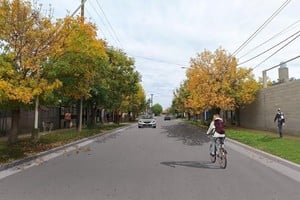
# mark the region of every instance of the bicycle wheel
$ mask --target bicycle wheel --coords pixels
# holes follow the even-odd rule
[[[227,158],[226,154],[227,154],[225,149],[221,148],[219,150],[219,157],[218,155],[219,159],[219,163],[221,168],[224,169],[226,168],[227,164]]]
[[[212,163],[215,163],[216,159],[216,154],[212,155],[210,152],[210,159]],[[212,145],[213,144],[210,144],[210,150]]]

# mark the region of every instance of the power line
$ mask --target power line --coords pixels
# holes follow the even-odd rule
[[[280,63],[280,64],[274,66],[263,71],[268,71],[275,68],[281,66],[279,65],[285,64],[294,60],[300,58],[300,55],[296,56],[290,59]]]
[[[122,47],[123,46],[116,33],[116,32],[109,21],[107,17],[98,0],[96,0],[97,5],[94,5],[91,0],[91,2],[90,5],[102,23],[103,25],[106,29],[106,31],[114,42],[115,42],[115,44]],[[101,12],[102,14],[102,15],[100,14]]]
[[[112,34],[109,29],[106,28],[106,25],[98,11],[96,10],[94,6],[91,7],[93,8],[95,15],[96,13],[96,15],[100,20],[103,26],[100,26],[99,23],[97,27],[101,32],[102,35],[103,33],[104,39],[107,39],[108,34],[117,45],[119,43],[114,39],[116,38],[112,37]],[[96,20],[98,19],[94,18],[95,23],[98,21]],[[91,19],[93,15],[89,12],[89,13],[91,17]],[[89,11],[89,9],[87,9],[85,10]]]
[[[258,45],[250,50],[240,57],[237,59],[240,59],[244,57],[260,47],[264,45],[277,37],[281,35],[285,32],[292,28],[294,26],[298,23],[300,22],[300,20],[297,20],[297,21],[288,26],[278,33],[274,35],[270,38],[264,42]]]
[[[113,41],[114,42],[118,45],[118,41],[115,38],[110,30],[107,26],[105,22],[99,12],[99,10],[97,10],[95,6],[91,3],[91,6],[93,10],[96,15],[100,20],[102,25],[103,25],[101,29],[105,39],[107,39],[107,35],[108,34]],[[102,26],[98,25],[99,29],[100,29],[100,27]],[[92,16],[91,13],[90,16]],[[96,20],[96,19],[97,18],[93,19]],[[107,33],[106,35],[105,32]],[[103,28],[104,27],[106,28]]]
[[[300,35],[300,34],[298,35],[286,44],[282,47],[276,51],[268,57],[265,59],[260,63],[253,68],[254,69],[258,67],[267,60],[273,56],[284,48],[299,37]]]
[[[122,44],[119,39],[117,34],[107,17],[107,16],[101,6],[98,0],[96,0],[96,2],[104,17],[110,29],[110,31],[108,28],[108,31],[111,37],[115,42],[120,44],[122,47]],[[133,57],[140,58],[145,60],[149,60],[155,62],[168,64],[173,65],[184,66],[184,64],[180,64],[172,62],[167,61],[165,60],[161,60],[153,58],[146,57],[137,55],[132,55]],[[91,2],[91,4],[92,6],[94,11],[100,19],[102,22],[105,27],[106,25],[102,18],[100,14],[92,4]]]
[[[119,39],[118,34],[117,36],[116,32],[108,19],[98,0],[96,0],[96,2],[102,13],[103,13],[104,17],[112,31],[117,41],[118,41],[121,46],[122,46],[122,44]]]
[[[184,64],[175,63],[164,60],[157,59],[153,58],[146,57],[137,55],[132,55],[133,57],[140,58],[145,60],[149,60],[155,62],[168,64],[173,65],[184,66]]]
[[[264,54],[278,46],[291,38],[295,36],[296,38],[300,36],[296,34],[299,34],[300,32],[300,30],[298,31],[287,38],[280,42],[268,49],[249,59],[242,62],[237,65],[241,65],[246,63]],[[292,41],[294,41],[293,39]]]
[[[243,42],[241,46],[240,46],[234,51],[233,55],[237,55],[246,45],[250,43],[250,41],[252,41],[258,34],[259,33],[276,17],[290,2],[292,0],[288,0],[284,2],[270,17],[255,31],[245,42]]]

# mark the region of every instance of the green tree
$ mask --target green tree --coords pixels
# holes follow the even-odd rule
[[[64,31],[69,33],[64,44],[64,48],[60,53],[55,55],[52,59],[52,70],[53,76],[57,77],[63,83],[63,87],[59,88],[59,93],[62,95],[81,102],[80,106],[78,131],[81,131],[81,121],[82,99],[88,99],[92,96],[92,92],[96,92],[97,87],[95,85],[99,76],[97,77],[101,72],[102,67],[108,58],[105,51],[105,43],[101,40],[97,39],[97,32],[95,25],[91,23],[83,23],[81,17],[76,18],[66,18],[64,21]]]
[[[190,110],[190,108],[188,104],[189,92],[187,88],[187,80],[185,80],[181,85],[180,83],[180,87],[176,89],[173,93],[173,97],[174,96],[172,101],[171,112],[174,114],[179,115],[183,115],[184,112],[189,112]]]
[[[110,47],[106,49],[109,56],[109,64],[108,71],[109,75],[107,80],[107,84],[109,88],[109,103],[108,107],[114,112],[114,122],[119,124],[119,116],[122,111],[122,105],[127,98],[138,91],[137,83],[140,82],[140,74],[135,70],[134,65],[134,60],[126,55],[123,51]]]
[[[160,115],[162,113],[163,109],[161,105],[157,103],[158,104],[153,105],[152,107],[152,111],[156,117],[157,116]]]

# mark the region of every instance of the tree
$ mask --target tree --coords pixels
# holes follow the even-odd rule
[[[183,115],[183,113],[187,111],[189,112],[190,106],[188,103],[188,99],[190,94],[187,88],[187,80],[185,80],[181,85],[180,83],[180,87],[176,89],[173,93],[173,98],[172,105],[171,109],[173,114],[182,115]]]
[[[119,123],[119,117],[121,110],[123,102],[131,95],[137,92],[138,88],[137,83],[140,82],[140,74],[135,70],[134,66],[134,60],[126,55],[123,51],[111,47],[106,49],[109,56],[109,64],[108,71],[109,75],[107,80],[107,84],[109,87],[109,97],[110,103],[109,107],[114,113],[114,119],[115,123]]]
[[[106,108],[106,104],[108,104],[109,100],[108,93],[108,89],[105,84],[101,84],[101,80],[103,81],[103,79],[95,79],[99,81],[96,82],[98,83],[94,85],[91,91],[91,97],[85,101],[86,104],[89,111],[90,111],[90,115],[88,117],[88,126],[93,127],[97,126],[96,125],[96,113],[98,109],[104,109]]]
[[[156,116],[160,115],[162,113],[163,109],[161,105],[160,104],[156,104],[152,106],[152,111],[155,115]]]
[[[206,109],[216,109],[235,110],[246,104],[248,104],[254,101],[256,92],[260,89],[260,85],[255,80],[251,69],[242,68],[238,68],[236,59],[232,56],[228,54],[223,49],[219,48],[213,53],[206,50],[202,53],[197,55],[197,57],[191,59],[191,66],[187,71],[187,88],[190,93],[187,100],[190,107],[198,111],[203,111]]]
[[[51,58],[53,76],[58,77],[64,85],[60,88],[59,93],[70,98],[80,102],[79,122],[78,130],[81,131],[82,119],[81,121],[82,101],[84,99],[89,99],[96,88],[95,84],[97,81],[97,77],[101,72],[102,66],[108,59],[105,49],[105,43],[101,40],[97,39],[97,32],[95,25],[91,23],[82,23],[82,18],[79,17],[75,18],[66,18],[64,21],[64,26],[62,31],[68,32],[69,34],[64,44],[64,49],[58,54]]]
[[[35,101],[35,121],[34,126],[37,130],[38,109],[40,97],[44,97],[55,89],[61,86],[61,82],[57,78],[49,79],[45,67],[49,55],[54,51],[58,51],[65,36],[59,32],[60,22],[52,23],[51,16],[42,16],[41,11],[41,7],[33,8],[30,2],[17,0],[2,0],[0,3],[0,50],[2,59],[1,68],[1,83],[2,87],[0,87],[1,101],[10,107],[12,111],[12,128],[9,134],[9,143],[13,143],[17,140],[20,112],[21,107],[28,105]],[[33,138],[38,135],[33,134]]]
[[[143,88],[141,84],[139,83],[137,83],[137,92],[135,93],[133,93],[125,98],[125,101],[123,101],[121,108],[122,111],[128,113],[130,116],[130,120],[135,120],[139,113],[140,113],[146,109],[146,96]]]

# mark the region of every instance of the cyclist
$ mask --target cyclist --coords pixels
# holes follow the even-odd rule
[[[212,122],[211,122],[206,134],[209,135],[211,134],[212,135],[211,142],[212,146],[211,144],[210,154],[213,155],[215,155],[215,150],[216,142],[217,138],[220,138],[221,141],[219,142],[224,143],[225,137],[225,132],[223,120],[219,115],[220,114],[215,114],[214,113]]]

